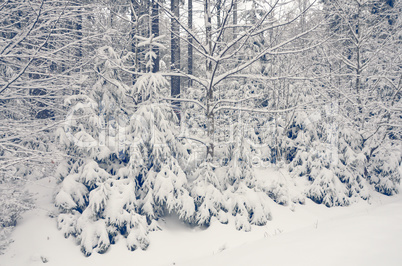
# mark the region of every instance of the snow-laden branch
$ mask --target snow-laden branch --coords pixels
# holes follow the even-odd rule
[[[299,106],[295,106],[290,108],[274,110],[261,109],[253,108],[238,107],[228,106],[222,106],[215,109],[215,113],[220,111],[227,110],[242,111],[246,112],[263,113],[284,113],[296,110],[298,107]]]
[[[199,106],[203,109],[206,110],[207,108],[200,102],[194,99],[177,98],[164,98],[161,100],[165,100],[179,102],[188,102],[193,103]]]
[[[294,22],[307,12],[317,1],[318,0],[314,0],[309,6],[292,19],[288,21],[281,23],[276,24],[267,26],[262,28],[257,31],[252,33],[251,36],[255,36],[267,31],[270,30],[280,27],[288,25]],[[273,9],[272,7],[271,12]],[[276,5],[277,1],[275,4]]]
[[[357,65],[352,62],[344,56],[342,55],[340,55],[340,58],[346,65],[355,70],[358,70],[359,69]]]
[[[60,99],[64,99],[65,96],[63,95],[52,96],[48,95],[16,95],[14,96],[10,96],[4,97],[0,96],[0,101],[10,100],[25,99]],[[45,87],[42,88],[45,89]]]
[[[20,71],[18,74],[14,75],[14,77],[10,80],[1,88],[0,93],[0,94],[6,90],[9,86],[17,80],[24,74],[26,70],[30,65],[36,58],[35,57],[44,46],[47,42],[49,38],[47,38],[33,55],[31,59],[28,62]],[[50,35],[49,36],[50,38]]]
[[[239,72],[243,70],[258,60],[263,56],[268,53],[273,53],[275,50],[280,48],[309,33],[316,29],[319,25],[319,24],[314,27],[291,38],[273,47],[267,47],[253,58],[246,62],[229,71],[218,76],[212,86],[215,86],[228,77]]]
[[[33,161],[34,159],[41,160],[41,162],[43,162],[43,158],[38,156],[31,156],[31,157],[13,158],[13,160],[5,161],[7,162],[2,162],[0,165],[0,170],[6,169],[16,164],[18,164],[24,162]]]
[[[224,32],[225,27],[223,26],[226,25],[226,24],[231,13],[234,5],[234,1],[236,0],[231,0],[231,3],[229,9],[226,13],[226,17],[225,15],[224,19],[222,23],[222,27],[219,30],[219,32],[211,52],[212,55],[215,52],[217,45],[218,44],[220,39]]]
[[[300,77],[295,75],[283,76],[269,76],[254,74],[234,74],[227,78],[230,78],[235,79],[242,78],[256,80],[272,81],[281,80],[312,80],[321,78],[324,76],[317,76],[311,77],[313,76],[300,76]]]
[[[51,29],[47,35],[45,40],[44,41],[33,54],[32,57],[25,66],[21,69],[19,73],[17,74],[0,89],[0,94],[4,92],[8,87],[22,76],[30,65],[36,58],[37,55],[48,42],[52,33],[54,29],[58,23],[60,19],[64,13],[66,6],[64,6],[64,8],[57,19],[54,23],[53,27],[51,27]],[[43,2],[42,0],[42,6],[43,4],[44,0]],[[38,14],[38,18],[39,20],[39,16]]]
[[[355,29],[350,23],[350,22],[344,15],[344,13],[347,13],[339,2],[338,0],[333,0],[335,1],[331,2],[332,6],[336,9],[334,10],[340,10],[339,9],[343,12],[340,12],[338,11],[337,14],[338,15],[346,22],[349,28],[349,30],[353,36],[355,41],[356,46],[357,44],[359,39],[357,33],[356,35]],[[334,3],[338,5],[339,8],[337,8],[334,4]]]
[[[77,40],[69,43],[57,49],[53,50],[49,53],[45,54],[45,56],[51,56],[72,46],[76,44],[78,44],[84,41],[94,38],[102,36],[104,36],[104,33],[100,33],[100,34],[91,35]]]
[[[201,139],[193,137],[184,136],[180,136],[176,138],[181,139],[186,139],[198,142],[206,146],[207,146],[207,140],[203,139]]]
[[[137,39],[138,39],[143,42],[139,42],[137,45],[138,47],[152,45],[152,46],[156,46],[160,48],[161,49],[166,49],[166,48],[163,44],[158,42],[159,41],[165,38],[165,36],[163,35],[155,37],[153,33],[150,37],[145,37],[139,36],[137,35],[133,37]]]
[[[35,130],[29,131],[29,133],[15,135],[13,136],[2,138],[0,140],[0,144],[2,143],[6,143],[10,141],[13,141],[17,139],[24,139],[28,137],[36,134],[42,132],[50,130],[61,124],[65,122],[66,121],[59,121],[43,127]]]
[[[98,71],[97,71],[95,67],[94,70],[95,74],[96,73],[108,82],[118,88],[121,89],[125,90],[126,92],[128,91],[127,88],[120,83],[115,80],[108,78],[104,75]]]
[[[0,11],[2,11],[2,9],[11,1],[9,0],[6,1],[2,4],[0,6]]]
[[[393,106],[398,95],[402,90],[402,73],[400,77],[399,76],[399,81],[397,86],[393,81],[388,78],[385,79],[394,87],[395,91],[394,95],[393,93],[392,101],[391,105]]]
[[[166,12],[164,13],[168,14],[168,16],[172,18],[183,28],[186,33],[190,35],[193,40],[200,46],[205,54],[206,56],[208,53],[206,47],[202,44],[198,38],[197,38],[195,33],[180,21],[180,19],[176,17],[175,16],[171,11],[167,9],[158,1],[155,2]]]
[[[239,36],[230,42],[221,52],[217,61],[219,60],[223,60],[232,57],[233,54],[232,54],[228,57],[224,57],[225,54],[234,46],[240,41],[244,38],[247,37],[246,40],[247,39],[252,36],[252,34],[266,19],[273,11],[279,0],[277,0],[274,4],[274,6],[269,10],[271,11],[266,12],[262,18],[253,26],[248,30],[239,35]],[[248,40],[244,41],[246,42]]]
[[[330,38],[329,36],[328,38],[314,45],[303,48],[298,49],[286,50],[282,50],[278,52],[269,52],[269,51],[265,54],[274,55],[279,55],[290,54],[301,53],[318,47],[327,42]]]
[[[370,57],[362,64],[361,69],[363,70],[367,68],[378,54],[381,50],[381,49],[385,47],[386,43],[391,39],[391,33],[382,43]]]
[[[181,72],[167,72],[169,73],[163,72],[158,72],[160,75],[165,76],[172,76],[185,77],[197,82],[198,83],[204,87],[207,87],[208,83],[208,81],[206,80],[193,75]],[[112,60],[109,61],[114,65],[123,71],[129,74],[140,76],[146,74],[145,72],[132,71],[119,64],[118,64]]]
[[[27,36],[31,33],[32,29],[35,27],[38,22],[41,15],[43,6],[44,4],[44,0],[42,0],[40,6],[39,5],[39,10],[36,17],[34,21],[25,33],[21,36],[18,39],[17,38],[19,36],[14,37],[10,43],[4,47],[0,54],[7,54],[19,44],[24,40],[25,40]],[[17,39],[15,42],[12,42],[15,40],[13,39]],[[8,53],[7,51],[8,49]]]
[[[239,100],[229,100],[223,99],[216,102],[211,109],[211,112],[213,112],[216,107],[221,104],[226,103],[236,104],[250,100],[257,99],[262,97],[262,95],[256,95],[254,96],[253,96]]]
[[[195,81],[205,88],[207,88],[208,84],[208,81],[205,79],[198,77],[195,76],[181,71],[180,71],[176,73],[161,73],[162,75],[169,76],[176,76],[185,77],[194,81]]]
[[[134,26],[137,26],[138,24],[138,22],[141,18],[138,19],[138,15],[137,17],[135,10],[131,1],[130,2],[130,10],[132,15],[135,16],[135,21],[133,21],[124,16],[121,15],[113,10],[113,8],[109,8],[108,11],[112,14],[123,20],[128,23]],[[107,3],[103,1],[100,2],[105,6],[107,6]],[[113,2],[112,3],[113,5]]]

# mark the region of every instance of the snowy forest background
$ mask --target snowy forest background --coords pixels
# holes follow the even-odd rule
[[[350,205],[361,199],[368,200],[374,192],[392,196],[397,193],[401,178],[402,58],[401,2],[396,0],[296,0],[292,1],[266,0],[141,1],[132,0],[48,1],[3,0],[0,4],[0,249],[7,244],[8,236],[22,212],[33,207],[32,196],[24,190],[33,180],[53,175],[60,183],[53,199],[60,212],[55,215],[62,235],[75,237],[85,255],[105,252],[120,234],[125,238],[128,250],[145,249],[149,246],[148,232],[160,229],[157,221],[169,213],[192,226],[208,226],[214,219],[226,224],[232,218],[237,229],[248,231],[252,225],[264,225],[272,218],[268,198],[282,205],[303,204],[307,198],[329,207]],[[286,169],[292,179],[257,178],[254,170],[268,167]]]

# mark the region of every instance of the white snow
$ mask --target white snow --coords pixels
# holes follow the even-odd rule
[[[29,184],[30,191],[36,194],[37,208],[24,214],[11,237],[14,241],[0,258],[0,266],[14,266],[37,265],[54,265],[58,266],[69,265],[94,265],[98,266],[107,265],[176,265],[180,266],[215,265],[332,265],[402,265],[402,195],[390,197],[379,195],[370,199],[370,204],[363,201],[348,207],[338,207],[328,208],[307,200],[305,205],[280,206],[272,201],[269,204],[273,218],[266,226],[253,226],[251,232],[236,231],[233,220],[226,226],[214,220],[208,229],[198,228],[191,228],[180,223],[174,217],[166,218],[162,224],[163,230],[150,233],[150,246],[146,251],[138,250],[132,252],[127,249],[125,239],[121,238],[103,255],[95,253],[88,257],[84,256],[72,238],[65,239],[62,232],[57,229],[56,218],[49,217],[56,210],[52,202],[55,185],[54,178],[46,178]],[[271,169],[268,175],[274,174]]]

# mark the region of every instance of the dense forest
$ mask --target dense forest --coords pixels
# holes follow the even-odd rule
[[[160,229],[157,221],[169,214],[192,226],[208,226],[214,219],[226,224],[232,218],[238,230],[250,230],[252,225],[265,225],[272,217],[269,206],[269,198],[282,205],[304,204],[306,198],[329,207],[350,205],[359,200],[369,200],[373,193],[392,195],[398,193],[402,172],[402,27],[401,23],[402,3],[397,0],[204,0],[200,1],[116,0],[71,1],[55,0],[1,0],[0,7],[0,209],[1,240],[16,223],[20,214],[33,206],[32,196],[23,190],[33,180],[52,175],[60,183],[53,199],[60,212],[55,215],[62,235],[75,237],[84,254],[103,253],[122,235],[129,250],[146,249],[149,243],[148,232]],[[255,176],[255,170],[268,167],[286,170],[292,177],[292,183]]]

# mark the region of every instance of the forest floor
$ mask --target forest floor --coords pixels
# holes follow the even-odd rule
[[[36,197],[36,208],[25,213],[10,237],[14,240],[0,257],[0,266],[51,265],[60,266],[80,265],[78,266],[93,265],[99,266],[108,265],[138,265],[142,266],[155,265],[171,265],[186,266],[205,265],[209,266],[264,265],[402,265],[402,195],[388,197],[377,194],[368,201],[362,201],[347,207],[328,208],[307,200],[304,205],[282,206],[272,202],[271,207],[273,218],[266,226],[253,227],[250,232],[237,231],[231,221],[227,226],[214,221],[209,228],[191,228],[179,222],[172,217],[164,219],[161,225],[164,230],[150,233],[151,243],[148,250],[131,252],[126,249],[124,239],[120,239],[104,255],[94,254],[89,257],[84,256],[72,238],[65,239],[61,232],[57,230],[55,214],[57,211],[52,202],[56,184],[53,178],[44,178],[29,184],[29,189]],[[272,169],[265,173],[270,176],[280,174]]]

